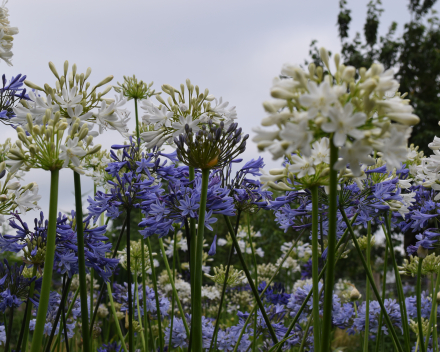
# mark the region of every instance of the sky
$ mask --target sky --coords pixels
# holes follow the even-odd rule
[[[138,1],[90,0],[38,0],[9,0],[10,24],[19,28],[19,34],[15,36],[12,68],[0,61],[0,68],[9,78],[19,73],[26,74],[29,80],[41,86],[47,83],[54,87],[55,78],[49,69],[48,62],[52,61],[61,73],[65,59],[77,64],[79,74],[91,66],[92,72],[89,80],[93,85],[110,74],[115,77],[112,83],[121,82],[124,75],[135,75],[146,82],[154,81],[154,88],[159,91],[162,84],[170,84],[177,87],[188,78],[203,91],[206,87],[217,97],[222,97],[237,109],[239,125],[252,136],[252,128],[258,126],[265,113],[261,103],[270,98],[269,92],[273,78],[278,75],[284,63],[303,64],[308,55],[310,42],[315,38],[319,45],[337,53],[340,49],[336,22],[339,9],[338,0],[223,0],[219,1],[185,0]],[[406,0],[382,0],[384,10],[379,31],[383,35],[393,20],[400,24],[397,32],[401,33],[403,23],[409,20]],[[69,211],[74,207],[73,177],[71,169],[62,169],[60,176],[59,211]],[[33,170],[26,175],[25,180],[38,182],[42,198],[39,204],[46,214],[49,205],[49,171]],[[348,0],[348,7],[352,9],[351,38],[362,29],[365,21],[367,0]],[[280,160],[271,160],[269,153],[259,153],[254,143],[249,142],[243,157],[245,161],[262,155],[265,159],[267,169],[280,167]],[[108,131],[94,140],[105,148],[124,140],[116,131]],[[15,131],[0,124],[0,142],[7,138],[16,139]],[[82,175],[82,191],[91,193],[94,183]],[[38,213],[33,211],[26,214],[26,220],[31,221]],[[129,126],[134,131],[134,111]],[[135,111],[130,101],[127,109]]]

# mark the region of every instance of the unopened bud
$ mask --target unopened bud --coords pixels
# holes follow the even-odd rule
[[[319,50],[320,54],[320,57],[323,62],[327,68],[329,70],[330,70],[329,63],[329,58],[328,51],[323,47],[322,46]]]
[[[36,125],[34,125],[32,131],[33,129],[33,133],[36,135],[40,135],[41,131],[40,126]]]
[[[417,254],[419,258],[424,259],[428,254],[428,249],[426,249],[422,246],[420,245],[417,250]]]
[[[89,151],[87,154],[90,155],[97,153],[101,149],[101,145],[99,144],[95,146],[90,150]]]
[[[440,290],[437,294],[436,300],[438,305],[439,303],[440,305]]]
[[[20,184],[17,180],[16,182],[9,183],[6,188],[12,190],[17,190],[20,186]]]
[[[52,72],[56,77],[58,80],[59,78],[59,76],[55,66],[52,62],[49,62],[49,67]]]
[[[115,77],[111,75],[109,76],[108,76],[105,78],[94,87],[97,88],[104,85],[105,84],[110,82],[110,81]]]
[[[361,295],[359,291],[355,288],[353,288],[350,294],[350,300],[352,301],[356,301],[360,299],[361,297]]]
[[[25,85],[26,85],[32,89],[38,90],[40,91],[44,91],[44,89],[39,86],[28,80],[26,80],[24,81]]]

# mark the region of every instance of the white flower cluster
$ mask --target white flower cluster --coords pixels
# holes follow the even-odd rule
[[[241,252],[251,255],[252,253],[252,248],[251,244],[249,240],[249,235],[252,239],[252,242],[254,253],[262,258],[264,257],[264,251],[261,247],[257,247],[256,243],[256,239],[262,236],[259,231],[255,232],[251,225],[249,229],[250,231],[250,235],[247,227],[240,226],[237,233],[237,238],[238,242]]]
[[[69,132],[73,124],[78,121],[80,128],[83,124],[87,124],[88,130],[88,134],[95,137],[107,129],[116,130],[125,136],[128,131],[127,123],[129,119],[129,112],[123,107],[128,100],[121,93],[115,96],[115,99],[107,99],[103,97],[112,89],[112,86],[108,86],[101,92],[97,92],[98,88],[110,82],[114,76],[109,76],[105,78],[100,82],[92,87],[87,80],[91,73],[91,68],[87,69],[86,73],[78,74],[76,64],[72,65],[72,70],[68,72],[69,65],[67,60],[64,64],[64,75],[60,76],[53,63],[49,62],[49,66],[56,79],[55,88],[51,88],[48,84],[44,84],[44,89],[33,83],[26,80],[25,84],[31,88],[46,93],[42,97],[35,91],[29,91],[29,101],[22,101],[14,110],[16,116],[10,120],[20,125],[26,125],[28,113],[32,116],[34,124],[41,125],[47,109],[54,113],[59,112],[62,117],[69,123]],[[98,127],[98,131],[92,131],[95,125]]]
[[[180,90],[166,84],[162,86],[162,91],[169,95],[167,102],[159,95],[156,95],[156,99],[161,103],[158,106],[154,104],[151,98],[144,99],[141,106],[145,111],[143,122],[147,127],[145,132],[141,133],[141,137],[147,144],[147,148],[163,145],[165,143],[173,144],[173,138],[184,132],[185,125],[188,124],[191,129],[195,132],[199,130],[199,125],[210,120],[215,124],[224,123],[227,128],[237,117],[235,107],[229,107],[229,102],[223,102],[222,97],[218,100],[210,94],[208,89],[201,93],[199,87],[192,85],[188,78],[186,81],[187,93],[185,97],[185,86],[181,83]],[[210,103],[215,101],[215,107]]]
[[[357,176],[361,174],[360,163],[370,165],[373,161],[370,157],[373,151],[380,152],[390,171],[400,166],[407,156],[407,140],[411,132],[411,126],[418,123],[419,118],[413,114],[413,109],[408,100],[397,91],[398,85],[392,69],[384,70],[383,65],[375,63],[369,69],[361,68],[357,71],[355,67],[340,64],[340,56],[335,54],[336,71],[331,73],[327,52],[323,47],[319,53],[328,71],[325,75],[323,68],[310,63],[308,73],[298,66],[287,64],[283,66],[280,78],[274,78],[271,94],[274,99],[263,104],[268,116],[262,122],[262,126],[277,126],[276,130],[267,130],[260,127],[255,129],[256,135],[253,140],[258,143],[259,150],[269,150],[275,159],[294,153],[303,155],[295,157],[297,166],[292,167],[292,171],[302,175],[313,173],[312,160],[312,143],[324,137],[329,138],[334,145],[339,148],[339,161],[334,165],[335,169],[342,170],[348,163],[353,174]]]
[[[4,60],[8,65],[12,65],[11,61],[10,61],[13,55],[12,51],[13,43],[13,35],[17,35],[19,31],[17,27],[11,27],[9,20],[9,11],[6,5],[9,0],[4,0],[0,8],[0,59]]]

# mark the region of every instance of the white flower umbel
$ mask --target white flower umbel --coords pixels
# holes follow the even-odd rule
[[[407,141],[410,135],[410,127],[420,120],[413,112],[413,108],[407,99],[397,91],[398,83],[394,77],[393,70],[384,70],[383,65],[375,63],[368,69],[342,65],[338,54],[335,55],[335,70],[331,72],[327,51],[321,47],[320,53],[327,69],[310,64],[307,72],[298,66],[285,64],[282,69],[280,78],[274,80],[271,95],[276,100],[268,101],[263,104],[268,116],[262,120],[262,125],[273,129],[256,128],[254,140],[260,150],[268,150],[275,159],[285,156],[289,157],[291,153],[307,157],[311,156],[311,144],[324,137],[329,138],[335,146],[341,148],[342,160],[338,162],[339,170],[348,165],[356,175],[360,174],[360,161],[368,160],[373,151],[380,152],[386,162],[389,171],[399,167],[401,162],[407,160]],[[328,154],[325,159],[313,157],[318,163],[328,162]],[[360,146],[360,150],[354,151],[353,146]]]
[[[129,112],[123,107],[128,99],[121,93],[115,96],[115,99],[108,99],[103,97],[112,89],[112,86],[108,86],[101,92],[97,92],[98,88],[103,86],[112,80],[114,76],[109,76],[105,78],[97,84],[93,86],[87,80],[91,73],[91,68],[87,68],[86,73],[77,74],[77,67],[74,63],[69,73],[69,63],[65,60],[64,67],[64,75],[59,75],[54,64],[51,61],[48,66],[56,78],[55,87],[51,87],[46,83],[43,88],[29,81],[25,81],[25,84],[36,91],[42,92],[41,96],[35,92],[29,92],[30,101],[22,101],[14,110],[16,116],[11,121],[21,125],[25,125],[27,121],[27,113],[32,116],[34,124],[41,125],[43,116],[48,108],[54,113],[59,112],[61,117],[66,119],[66,121],[69,125],[69,132],[72,125],[79,119],[79,128],[86,122],[88,125],[89,135],[96,137],[98,132],[92,130],[94,125],[98,126],[99,133],[102,133],[107,129],[116,130],[125,136],[128,131],[127,125]]]
[[[142,100],[141,107],[145,112],[142,118],[143,122],[141,137],[146,144],[147,149],[156,146],[160,147],[165,143],[173,144],[173,137],[176,137],[183,132],[186,124],[190,126],[193,132],[199,131],[199,124],[207,123],[210,120],[217,125],[223,122],[227,128],[237,117],[235,107],[229,107],[229,103],[222,100],[222,98],[217,100],[214,96],[209,94],[208,88],[202,93],[198,86],[193,86],[188,78],[186,81],[186,90],[184,84],[180,84],[180,89],[176,89],[170,85],[166,84],[162,86],[162,91],[169,96],[166,101],[156,92],[156,99],[160,104],[156,105],[149,96],[147,99]]]
[[[75,137],[75,138],[67,140],[67,145],[60,145],[61,152],[59,156],[60,160],[64,160],[63,167],[67,167],[71,161],[75,167],[80,167],[80,161],[79,157],[84,157],[87,153],[82,147],[78,147],[78,143],[79,141],[78,137]]]
[[[13,36],[18,34],[18,27],[10,27],[9,16],[9,11],[6,5],[8,1],[7,0],[3,0],[2,4],[0,7],[0,59],[4,60],[8,65],[12,66],[11,59],[13,55],[12,51],[13,43]]]

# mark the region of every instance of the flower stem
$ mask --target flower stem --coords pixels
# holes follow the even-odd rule
[[[390,221],[390,215],[385,214],[384,218],[386,227],[385,236],[388,243],[389,252],[391,256],[391,260],[394,268],[395,277],[399,301],[403,319],[402,320],[403,331],[405,340],[405,345],[408,351],[409,352],[411,344],[410,343],[410,336],[407,311],[406,306],[401,279],[397,265],[397,262],[395,256],[393,242],[392,244]]]
[[[382,301],[386,300],[385,299],[386,289],[386,277],[388,262],[388,242],[385,243],[384,264],[384,268],[382,280]],[[382,336],[382,329],[378,329],[378,333],[376,341],[376,345],[375,352],[379,352],[379,348],[380,340]],[[382,311],[379,316],[378,325],[380,328],[382,325],[383,316]]]
[[[127,235],[126,242],[127,264],[128,298],[128,316],[129,322],[128,341],[129,349],[132,350],[134,349],[134,342],[133,319],[133,298],[132,291],[131,268],[131,238],[130,240],[131,234],[131,209],[128,209],[126,213],[127,221]]]
[[[22,352],[26,352],[28,341],[29,326],[31,315],[32,307],[32,303],[29,298],[32,298],[34,294],[35,284],[35,280],[31,283],[27,302],[26,311],[24,329],[23,340],[19,342],[18,346],[22,345],[21,346],[21,350]],[[33,266],[32,277],[35,277],[37,273],[37,266],[34,264]]]
[[[371,221],[368,221],[367,226],[367,238],[366,259],[367,265],[369,270],[371,271]],[[366,281],[366,307],[365,316],[369,318],[370,289],[369,280],[367,276]],[[369,338],[369,319],[366,319],[365,324],[364,348],[364,352],[368,352]]]
[[[319,210],[318,193],[318,186],[314,186],[310,188],[312,196],[312,269],[313,291],[313,316],[314,348],[315,351],[320,351],[320,323],[319,302],[320,298],[319,293],[319,282],[318,278],[319,272],[319,264],[318,241]]]
[[[194,302],[194,285],[195,273],[196,247],[197,241],[196,236],[197,238],[196,229],[196,222],[194,218],[190,217],[189,221],[190,223],[190,233],[188,245],[189,249],[190,259],[190,273],[191,295],[191,313],[193,316],[193,309],[195,305]],[[193,325],[194,319],[191,319],[191,330],[189,339],[189,343],[188,352],[191,352],[192,346],[192,339]],[[193,167],[189,167],[189,181],[193,181],[195,178],[195,170]]]
[[[142,235],[141,237],[141,254],[142,268],[141,266],[142,274],[142,297],[143,303],[144,331],[144,340],[148,342],[148,335],[147,324],[146,322],[148,318],[147,314],[146,297],[146,274],[145,261],[144,244],[145,241]]]
[[[177,302],[180,314],[181,314],[183,323],[185,327],[186,333],[189,335],[190,332],[186,320],[184,313],[178,294],[177,290],[175,286],[174,280],[172,280],[173,275],[172,275],[166,255],[165,249],[161,238],[159,238],[159,243],[160,247],[164,260],[167,273],[170,279],[173,292],[173,296],[174,295]]]
[[[421,296],[422,292],[421,287],[422,271],[422,267],[423,259],[425,258],[419,257],[418,269],[417,274],[416,292],[417,304],[417,317],[419,336],[420,347],[420,351],[424,352],[425,350],[425,343],[423,333],[422,317],[421,304]],[[429,334],[428,337],[429,339]]]
[[[191,253],[191,257],[195,255],[195,268],[191,267],[190,271],[195,271],[194,276],[194,295],[192,307],[193,313],[191,321],[192,321],[192,349],[197,352],[203,350],[202,331],[202,308],[201,304],[202,300],[202,294],[201,296],[202,289],[203,273],[202,269],[203,259],[203,244],[205,224],[206,205],[207,199],[207,193],[209,181],[210,169],[202,169],[202,178],[200,202],[197,233],[197,241],[191,239],[191,243],[196,243],[195,253]]]
[[[101,285],[100,290],[100,294],[97,301],[93,315],[91,320],[91,324],[89,325],[93,326],[96,318],[99,306],[100,303],[104,294],[105,290],[106,283],[104,281]],[[125,217],[117,242],[113,251],[112,258],[113,259],[116,257],[118,249],[126,227],[127,221],[127,217]],[[89,335],[92,336],[93,330],[94,329],[90,328]]]
[[[138,286],[138,281],[137,283],[138,274],[136,270],[134,277],[135,285],[135,295],[137,307],[138,315],[138,319],[139,325],[142,331],[142,315],[140,309],[139,297]],[[140,333],[141,340],[143,349],[143,351],[146,351],[145,340],[144,334]],[[146,303],[144,300],[144,305],[145,307]]]
[[[173,290],[172,295],[172,304],[170,322],[170,334],[168,346],[168,351],[171,351],[172,347],[172,343],[173,327],[174,319],[175,299],[176,299],[175,294],[175,290]],[[173,268],[172,279],[170,276],[170,281],[171,279],[174,285],[175,283],[176,261],[177,251],[177,238],[178,228],[175,228],[174,234],[173,249]]]
[[[89,316],[87,300],[88,300],[87,294],[86,277],[85,254],[84,245],[83,221],[81,191],[81,183],[80,176],[77,172],[73,171],[74,177],[75,198],[76,218],[78,249],[79,282],[80,290],[81,317],[83,336],[83,347],[85,352],[90,351],[90,345],[92,340],[87,333],[89,330]],[[91,301],[91,307],[93,304]]]
[[[260,310],[263,316],[263,318],[266,324],[272,339],[275,344],[278,343],[277,337],[268,317],[261,300],[258,291],[253,282],[252,278],[244,260],[242,253],[233,229],[230,220],[228,216],[224,215],[227,225],[230,234],[238,256],[244,271],[247,279],[257,303]]]
[[[333,168],[338,159],[338,149],[333,142],[333,137],[330,140],[330,159],[329,192],[329,208],[328,217],[329,221],[328,228],[327,264],[327,269],[325,282],[323,311],[324,311],[322,326],[321,349],[322,352],[326,352],[330,350],[332,324],[332,305],[334,281],[336,246],[336,242],[337,236],[336,232],[337,220],[337,183],[338,185],[337,171]]]
[[[234,251],[234,246],[231,246],[228,258],[228,261],[225,273],[225,277],[224,282],[222,287],[222,291],[218,310],[216,320],[214,331],[211,341],[210,345],[209,352],[213,349],[214,341],[216,341],[220,319],[223,304],[229,275],[230,267]],[[237,233],[241,214],[241,210],[238,210],[237,215],[236,223],[234,231]],[[251,314],[250,314],[248,318],[249,319]]]
[[[51,179],[50,194],[48,231],[46,247],[46,253],[43,274],[42,286],[41,287],[39,304],[31,348],[31,352],[38,352],[41,350],[42,342],[44,335],[44,329],[46,321],[46,317],[49,301],[50,292],[52,280],[53,265],[54,261],[56,236],[57,214],[58,191],[59,175],[59,170],[53,170],[51,173]],[[84,344],[84,351],[89,352],[88,344]]]
[[[9,347],[12,334],[13,321],[14,313],[14,306],[12,305],[13,306],[9,308],[9,319],[8,324],[9,330],[8,328],[7,335],[5,345],[5,352],[9,352]]]
[[[122,347],[124,351],[124,352],[128,352],[124,341],[124,337],[121,330],[118,318],[116,312],[112,295],[111,287],[110,282],[107,282],[107,287],[111,310],[114,318],[117,331],[117,333],[121,342]]]
[[[384,315],[386,324],[388,328],[391,333],[392,337],[396,344],[399,352],[403,352],[403,349],[397,336],[396,332],[389,316],[386,310],[383,302],[380,297],[379,293],[374,282],[371,272],[368,267],[365,259],[360,248],[356,237],[354,233],[350,223],[343,208],[341,206],[340,210],[348,229],[351,236],[359,257],[361,258],[362,264],[372,287],[374,293],[377,298],[377,300]],[[389,251],[392,252],[392,250]]]
[[[161,316],[159,299],[159,295],[157,287],[157,283],[155,269],[153,257],[152,253],[153,253],[149,237],[148,236],[146,240],[149,253],[150,263],[152,274],[153,288],[154,288],[156,304],[157,312],[158,323],[159,335],[159,342],[160,352],[164,352],[164,348],[163,344],[164,344],[162,331]]]

